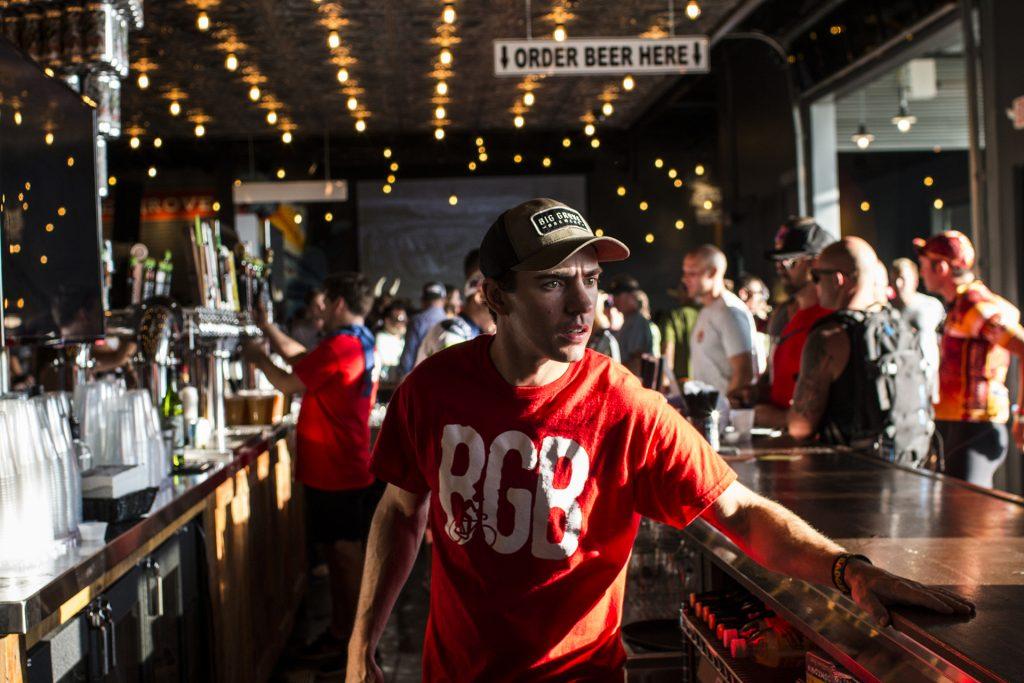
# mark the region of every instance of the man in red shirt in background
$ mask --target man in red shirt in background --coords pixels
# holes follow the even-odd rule
[[[395,392],[374,450],[373,470],[389,483],[373,520],[356,622],[349,648],[347,681],[382,681],[373,653],[429,523],[434,537],[429,613],[424,650],[422,679],[454,681],[623,680],[624,653],[620,631],[626,571],[641,515],[682,527],[701,515],[767,567],[810,581],[852,590],[852,597],[885,624],[888,604],[920,604],[948,614],[969,614],[972,605],[957,596],[903,580],[852,556],[784,508],[751,492],[680,414],[621,365],[587,348],[594,316],[601,261],[624,260],[630,252],[620,241],[595,235],[578,211],[549,199],[535,199],[502,213],[484,238],[480,252],[486,299],[497,320],[497,331],[439,352],[416,367]]]
[[[777,338],[773,340],[768,369],[759,382],[759,403],[756,407],[755,424],[785,429],[787,424],[787,414],[792,401],[804,345],[814,324],[831,311],[819,305],[817,289],[811,277],[811,270],[815,257],[826,247],[837,239],[822,229],[811,217],[790,218],[778,231],[775,238],[775,249],[765,255],[774,262],[776,270],[790,299],[785,305],[791,308],[788,321]]]
[[[346,272],[329,275],[324,282],[323,340],[310,351],[264,319],[259,324],[274,349],[293,366],[291,373],[275,365],[256,343],[246,347],[246,356],[260,368],[275,387],[286,393],[304,393],[296,430],[296,477],[304,486],[307,529],[311,541],[323,545],[329,571],[332,606],[331,625],[304,650],[303,657],[337,670],[344,663],[345,647],[352,629],[370,521],[384,487],[370,471],[370,446],[369,418],[376,394],[378,369],[375,362],[373,334],[362,323],[372,303],[372,290],[361,274]]]

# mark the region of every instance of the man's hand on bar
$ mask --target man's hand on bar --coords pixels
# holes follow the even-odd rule
[[[947,589],[935,586],[928,586],[896,575],[857,559],[852,559],[846,569],[845,580],[851,591],[851,598],[884,626],[892,625],[892,618],[888,608],[901,605],[923,607],[942,614],[967,616],[975,614],[975,605],[965,598]]]

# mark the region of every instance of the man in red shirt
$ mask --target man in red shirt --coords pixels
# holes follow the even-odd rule
[[[580,213],[551,199],[535,199],[502,213],[484,238],[480,252],[487,300],[497,319],[497,332],[436,353],[415,369],[397,389],[374,450],[373,471],[390,483],[373,519],[358,613],[348,654],[348,682],[384,680],[372,656],[429,522],[434,537],[429,613],[423,662],[423,680],[475,681],[622,680],[624,659],[620,630],[626,569],[641,515],[681,527],[703,515],[766,567],[828,585],[837,566],[856,600],[885,623],[886,604],[915,602],[949,613],[969,613],[972,607],[960,598],[907,582],[852,556],[785,509],[748,491],[728,466],[659,393],[645,389],[627,369],[586,347],[593,320],[601,262],[626,259],[629,249],[614,239],[596,237]]]
[[[378,385],[373,335],[362,323],[372,303],[372,290],[361,274],[348,272],[329,275],[324,282],[323,340],[310,351],[264,319],[260,326],[274,349],[292,365],[291,373],[279,367],[254,343],[246,348],[247,355],[277,388],[286,393],[304,393],[296,430],[296,478],[303,484],[309,540],[323,545],[329,571],[333,615],[329,628],[306,648],[303,658],[319,662],[330,668],[339,668],[344,658],[346,644],[352,628],[370,521],[384,487],[370,471],[369,418]]]
[[[811,277],[811,270],[815,257],[827,246],[837,240],[821,228],[811,217],[792,218],[779,228],[775,238],[775,249],[765,255],[774,261],[776,270],[790,299],[785,305],[790,307],[789,319],[777,338],[773,339],[768,372],[763,375],[759,384],[759,403],[756,407],[756,424],[785,429],[787,422],[787,414],[792,401],[802,353],[808,334],[815,323],[832,311],[819,305],[817,289]]]

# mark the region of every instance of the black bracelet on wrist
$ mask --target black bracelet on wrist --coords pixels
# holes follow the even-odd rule
[[[847,595],[851,594],[851,590],[845,579],[846,570],[848,565],[851,560],[860,560],[868,564],[872,564],[869,558],[861,554],[841,553],[835,558],[832,568],[832,581],[837,590]]]

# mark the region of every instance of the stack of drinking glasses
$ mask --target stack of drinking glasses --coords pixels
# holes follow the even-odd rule
[[[158,487],[169,469],[170,460],[166,444],[162,437],[159,414],[153,404],[149,393],[145,390],[138,389],[124,392],[114,404],[114,413],[108,425],[106,461],[112,464],[135,465],[146,469],[148,486]]]
[[[34,403],[24,399],[0,399],[0,568],[11,570],[30,568],[54,556],[57,550],[54,531],[56,525],[66,531],[67,519],[55,520],[54,509],[58,505],[53,501],[56,478],[53,472],[54,464],[44,450],[39,409]]]
[[[116,411],[117,400],[125,391],[123,383],[115,380],[100,380],[81,384],[75,387],[73,404],[75,418],[80,427],[81,438],[93,455],[93,465],[103,465],[126,464],[109,460],[108,435],[112,434],[112,424]]]
[[[78,539],[78,526],[82,520],[82,494],[81,473],[77,451],[71,431],[70,417],[71,411],[70,395],[65,392],[52,392],[31,399],[39,414],[43,450],[50,462],[53,491],[51,502],[54,524],[54,536],[57,541],[66,545],[74,544]]]

